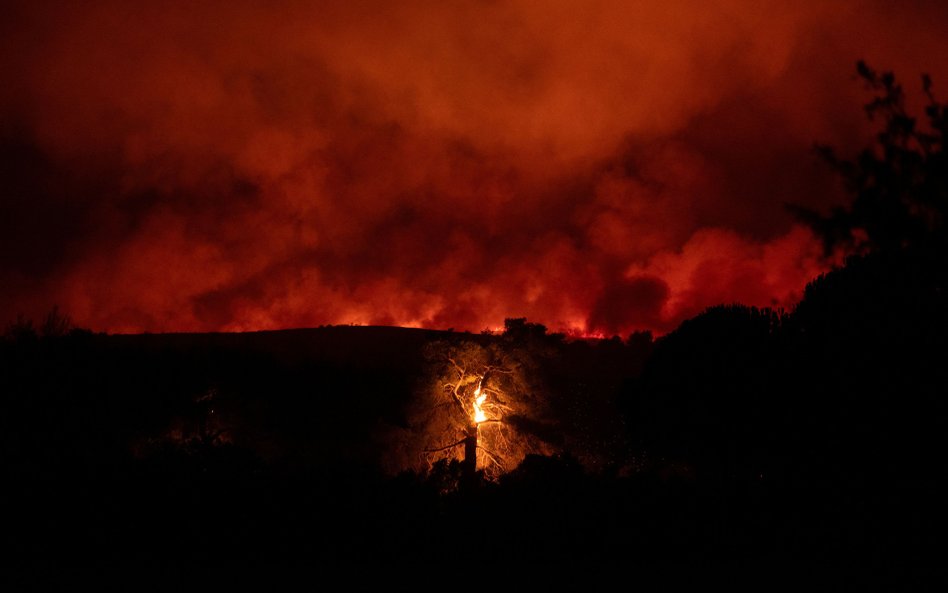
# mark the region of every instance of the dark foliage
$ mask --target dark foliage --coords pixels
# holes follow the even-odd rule
[[[948,138],[948,104],[938,102],[933,94],[931,78],[922,76],[922,89],[927,101],[923,123],[906,110],[904,90],[891,72],[878,72],[861,61],[856,65],[859,76],[876,95],[864,108],[870,120],[882,122],[874,145],[865,149],[852,160],[840,159],[831,147],[819,146],[818,153],[839,175],[853,198],[851,205],[836,208],[828,215],[796,206],[792,207],[823,239],[828,253],[838,246],[892,251],[915,245],[945,246],[945,223],[948,210],[948,154],[945,149]]]

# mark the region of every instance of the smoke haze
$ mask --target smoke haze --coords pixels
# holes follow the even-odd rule
[[[628,2],[470,1],[449,2],[9,2],[0,30],[0,61],[6,76],[0,92],[0,146],[3,195],[0,212],[0,313],[40,315],[56,303],[82,326],[108,331],[208,331],[269,329],[346,323],[403,325],[477,330],[501,326],[505,317],[521,317],[577,333],[609,335],[643,329],[664,332],[710,305],[728,303],[791,307],[808,281],[825,269],[819,243],[785,211],[784,202],[829,206],[845,199],[832,176],[811,154],[814,141],[836,145],[846,155],[872,138],[860,107],[868,97],[853,75],[857,58],[897,74],[912,94],[922,71],[933,75],[936,94],[948,83],[948,9],[940,2]]]

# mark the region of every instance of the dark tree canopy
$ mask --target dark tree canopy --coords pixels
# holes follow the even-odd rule
[[[864,149],[852,160],[840,158],[830,146],[817,146],[818,153],[839,174],[853,198],[848,206],[834,208],[828,215],[801,206],[790,206],[821,238],[828,254],[838,247],[859,250],[889,252],[912,246],[943,242],[945,217],[948,206],[948,158],[944,149],[948,132],[948,104],[938,102],[932,91],[932,82],[928,75],[922,75],[922,89],[927,101],[924,120],[920,121],[907,110],[904,89],[891,72],[878,72],[861,61],[857,63],[858,75],[875,95],[864,107],[870,121],[877,121],[882,125],[874,144]]]

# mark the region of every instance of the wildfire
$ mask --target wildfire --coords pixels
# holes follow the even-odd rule
[[[479,383],[478,386],[474,393],[474,401],[473,405],[474,411],[474,421],[478,424],[487,420],[487,418],[481,406],[484,402],[486,398],[486,393],[482,393],[481,385]]]

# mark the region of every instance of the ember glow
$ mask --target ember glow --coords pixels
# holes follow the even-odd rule
[[[925,70],[937,83],[948,79],[945,2],[845,0],[838,2],[585,2],[242,2],[218,3],[93,1],[78,3],[8,1],[0,29],[0,58],[5,75],[0,96],[0,150],[5,193],[0,209],[0,315],[10,320],[18,311],[38,319],[56,303],[80,325],[107,331],[194,331],[251,330],[354,323],[482,330],[519,316],[579,335],[610,335],[644,328],[664,333],[708,305],[726,302],[790,307],[808,280],[824,269],[817,242],[784,211],[783,203],[837,204],[842,194],[809,150],[814,140],[835,145],[848,154],[871,134],[859,108],[865,97],[851,75],[858,57],[910,80]]]

